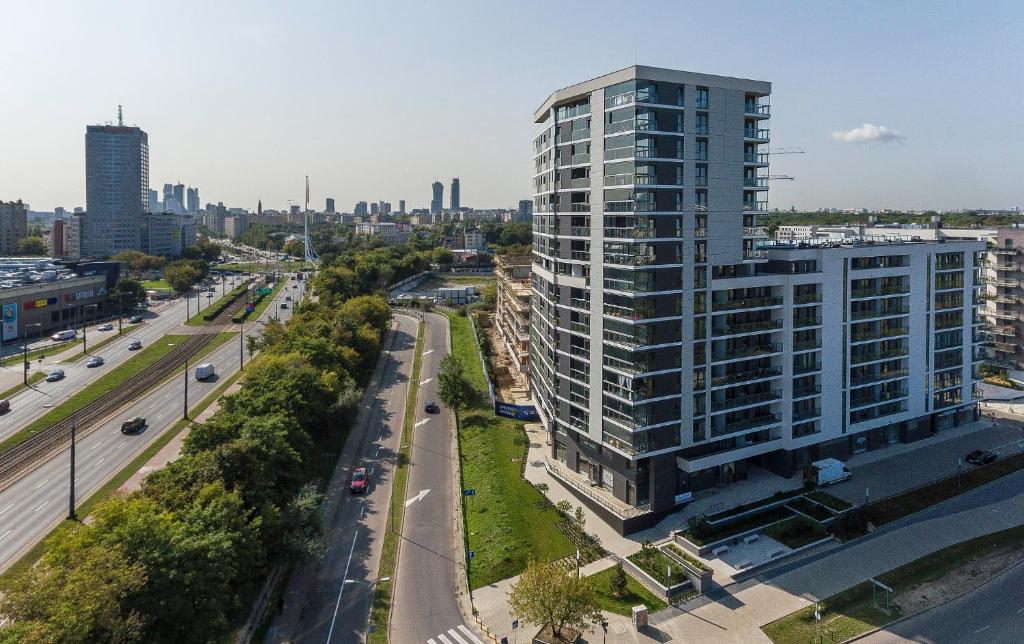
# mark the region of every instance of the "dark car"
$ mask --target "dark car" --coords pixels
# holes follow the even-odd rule
[[[128,320],[130,324],[138,324],[143,322],[143,317],[140,315],[137,315],[133,316]]]
[[[440,409],[435,401],[431,400],[426,403],[424,409],[425,413],[439,413]]]
[[[366,469],[362,467],[358,467],[354,472],[351,479],[349,488],[351,493],[364,493],[367,491],[369,478]]]
[[[10,411],[11,406],[9,400],[5,399],[0,400],[0,414],[4,414]]]
[[[287,303],[281,303],[280,305],[280,309],[288,309],[289,307]]]
[[[966,455],[966,462],[976,465],[983,465],[991,463],[997,460],[998,455],[994,452],[989,450],[975,450]]]
[[[131,341],[128,346],[128,351],[133,351],[142,349],[142,344],[140,340],[136,339]]]
[[[141,417],[137,416],[129,419],[123,422],[120,430],[122,434],[136,434],[141,432],[146,426],[146,419]]]

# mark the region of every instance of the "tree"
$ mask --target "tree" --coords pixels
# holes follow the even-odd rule
[[[594,589],[590,581],[585,578],[577,578],[576,574],[556,564],[531,561],[526,570],[508,592],[509,605],[512,614],[551,630],[555,638],[565,641],[562,634],[565,628],[581,633],[589,625],[599,623],[601,618]]]
[[[126,278],[122,278],[116,284],[109,294],[111,301],[121,309],[130,310],[137,306],[146,299],[146,292],[141,283],[135,280]]]
[[[473,393],[472,386],[466,377],[461,363],[453,354],[449,354],[442,360],[438,376],[438,395],[444,403],[457,412],[470,402]]]
[[[180,260],[170,264],[164,269],[163,276],[175,291],[180,294],[188,291],[192,286],[200,281],[204,275],[203,271],[196,265],[202,260]]]
[[[44,241],[41,237],[26,237],[18,241],[16,248],[16,254],[24,256],[44,256],[48,254],[48,250]]]
[[[303,240],[297,239],[293,239],[286,242],[282,248],[285,253],[295,257],[304,257],[304,244]]]
[[[609,589],[613,597],[617,599],[621,599],[625,597],[627,593],[627,578],[621,562],[617,562],[615,566],[613,574],[609,582]]]

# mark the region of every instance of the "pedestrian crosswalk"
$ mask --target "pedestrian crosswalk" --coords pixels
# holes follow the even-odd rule
[[[484,644],[483,641],[473,634],[471,630],[462,623],[455,628],[451,628],[447,632],[439,634],[427,640],[427,644]]]

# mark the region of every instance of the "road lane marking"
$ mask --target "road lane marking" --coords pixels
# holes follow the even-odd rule
[[[102,441],[93,445],[90,449],[95,449],[99,447],[104,443]]]
[[[4,514],[12,508],[13,508],[15,504],[13,503],[12,503],[2,510],[0,510],[0,515]]]
[[[988,625],[974,631],[975,635],[976,634],[988,629],[989,628],[991,628],[991,625]]]
[[[335,608],[326,642],[329,644],[332,636],[343,591],[346,585],[344,580],[348,579],[348,574],[358,534],[357,530],[354,535],[344,574],[340,585]]]
[[[12,531],[13,530],[8,530],[2,535],[0,535],[0,540],[1,540],[7,537]]]
[[[95,463],[94,467],[97,467],[102,464],[105,460],[105,458],[103,459],[101,459]]]
[[[125,445],[126,445],[128,441],[126,440],[119,445],[118,445],[116,449],[119,449]]]
[[[49,482],[50,479],[47,479],[40,483],[41,484],[36,485],[34,489],[38,489],[44,485]]]
[[[379,443],[375,448],[374,457],[377,457],[379,453],[380,447]]]
[[[418,421],[415,425],[415,427],[419,427],[424,425],[430,421],[429,417],[428,419],[424,419],[420,421]]]
[[[365,505],[362,505],[360,509],[360,517],[361,519],[364,515],[365,509]]]
[[[372,475],[374,473],[374,469],[375,469],[372,465],[368,473],[370,475]]]
[[[424,386],[432,382],[433,378],[428,378],[428,379],[421,381],[419,385]]]
[[[465,625],[459,625],[458,629],[465,635],[471,639],[474,644],[484,644],[481,640],[474,635]]]
[[[34,510],[34,512],[37,512],[47,505],[49,502],[49,500],[48,500]]]
[[[420,491],[417,495],[406,500],[405,506],[408,507],[415,502],[422,500],[432,490],[428,489],[425,489]]]

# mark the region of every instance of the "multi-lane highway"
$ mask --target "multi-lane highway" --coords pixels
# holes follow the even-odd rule
[[[78,441],[76,465],[76,490],[79,501],[88,496],[181,418],[184,398],[184,374],[180,373],[143,397],[122,409]],[[68,514],[69,466],[69,452],[65,451],[0,493],[0,570],[6,569],[28,548],[33,545]],[[216,365],[218,378],[209,382],[196,381],[189,373],[188,402],[190,407],[197,404],[239,368],[239,341],[230,341],[203,359]],[[122,419],[137,415],[147,419],[147,429],[139,435],[121,435],[120,426]],[[290,282],[288,287],[297,283],[298,289],[285,288],[276,296],[281,300],[290,295],[297,301],[301,298],[304,282]],[[255,321],[245,325],[245,335],[258,334],[263,326]],[[264,312],[263,319],[276,314],[273,304]],[[290,308],[280,311],[281,320],[287,319],[292,314]]]
[[[267,642],[358,642],[365,638],[374,581],[378,569],[392,487],[392,472],[399,446],[414,352],[418,320],[399,314],[363,403],[368,403],[346,442],[323,504],[327,548],[322,560],[297,567],[286,588],[283,614],[273,622]],[[357,466],[366,467],[371,476],[369,490],[364,494],[350,495],[347,484],[352,471]]]

